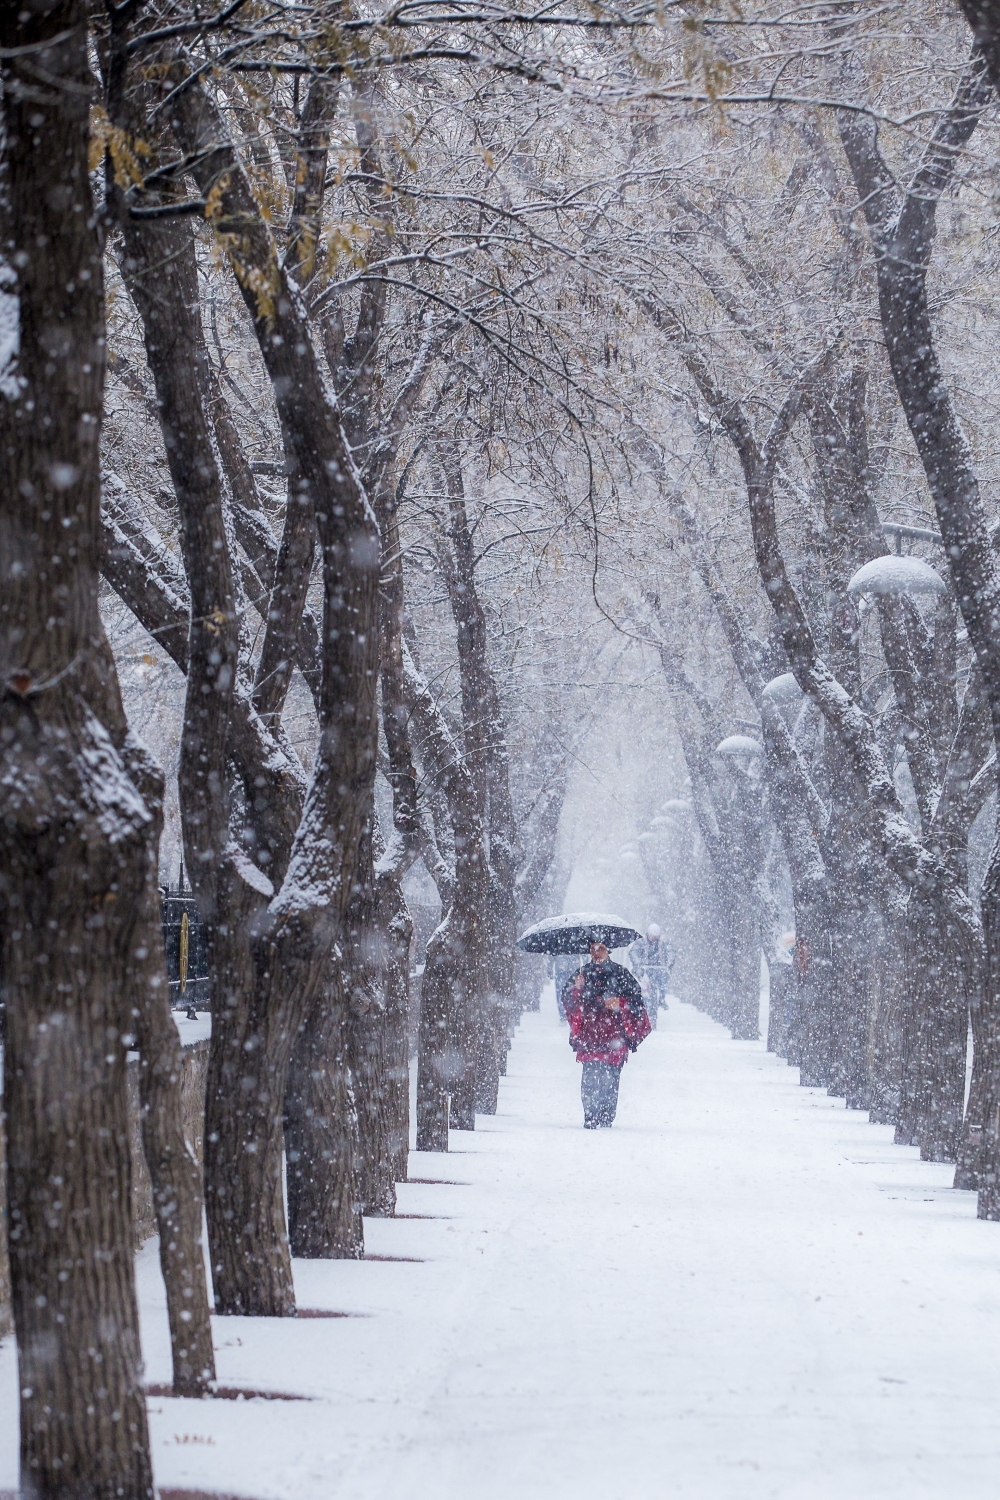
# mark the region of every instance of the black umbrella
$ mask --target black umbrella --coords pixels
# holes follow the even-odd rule
[[[610,949],[625,947],[640,937],[640,933],[617,917],[604,914],[574,913],[546,919],[530,927],[517,941],[518,948],[525,952],[574,955],[587,953],[592,943],[601,941]]]

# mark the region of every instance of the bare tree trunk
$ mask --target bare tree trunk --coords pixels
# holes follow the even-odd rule
[[[784,1025],[775,1023],[772,1041],[773,1014],[769,1021],[768,1047],[800,1067],[802,1085],[822,1086],[826,1081],[829,1027],[830,961],[826,867],[820,850],[814,818],[795,785],[802,772],[778,708],[764,696],[761,707],[771,812],[782,836],[790,872],[795,916],[796,943],[791,967],[784,982],[788,1018]],[[775,1007],[772,966],[772,1013]]]
[[[295,1305],[283,1200],[282,1065],[292,1041],[285,1033],[291,1022],[279,1009],[289,978],[280,970],[278,953],[267,954],[245,940],[252,927],[263,927],[273,888],[246,859],[238,856],[224,866],[219,886],[219,909],[227,914],[225,925],[209,929],[207,933],[213,989],[213,1031],[206,1091],[205,1160],[206,1206],[217,1312],[250,1316],[291,1316]]]
[[[866,404],[867,367],[859,352],[853,351],[849,357],[822,374],[808,406],[808,417],[817,467],[817,484],[826,523],[825,559],[829,624],[829,663],[833,673],[856,702],[862,698],[858,611],[847,589],[856,569],[887,550],[873,501]],[[831,1094],[844,1097],[848,1107],[867,1108],[870,1101],[868,1038],[871,969],[876,957],[870,946],[871,863],[862,856],[872,840],[869,819],[851,764],[835,734],[826,736],[822,750],[829,788],[829,817],[821,838],[827,877],[827,948],[829,955],[827,1085]]]
[[[840,116],[840,134],[875,248],[881,320],[892,374],[933,498],[957,596],[990,704],[994,738],[1000,745],[1000,646],[994,626],[1000,606],[1000,574],[969,446],[952,402],[948,382],[937,355],[926,278],[935,235],[937,203],[953,178],[955,165],[993,94],[986,72],[997,67],[996,34],[991,6],[972,0],[964,7],[985,49],[976,46],[950,106],[944,110],[909,182],[902,191],[880,155],[874,123],[845,113]],[[966,1137],[959,1150],[962,1181],[980,1181],[979,1217],[1000,1217],[1000,840],[998,836],[980,897],[986,963],[978,975],[965,965],[976,1051],[977,1116],[966,1113]]]
[[[286,457],[295,479],[293,492],[314,515],[324,553],[323,675],[320,710],[321,736],[311,787],[287,862],[272,856],[268,867],[282,883],[276,895],[248,861],[235,874],[268,905],[253,940],[253,955],[227,955],[255,987],[246,1016],[234,1027],[232,1042],[244,1050],[226,1066],[253,1083],[241,1100],[255,1159],[257,1204],[228,1205],[217,1228],[229,1236],[223,1257],[229,1309],[286,1312],[294,1307],[286,1241],[275,1229],[282,1222],[280,1180],[283,1094],[290,1050],[325,976],[330,950],[351,901],[351,876],[370,823],[375,765],[375,688],[378,659],[377,597],[378,539],[364,491],[345,440],[338,409],[331,401],[299,302],[287,284],[287,274],[214,102],[179,66],[171,122],[203,191],[219,193],[220,217],[214,220],[254,325],[279,412]],[[295,543],[280,551],[273,590],[284,590],[273,624],[275,661],[292,660],[305,593],[300,580],[287,580],[304,531],[295,523]],[[261,1217],[276,1226],[254,1279],[239,1228]],[[266,712],[277,715],[284,697],[268,690]],[[275,289],[275,297],[262,302],[256,291],[263,284]],[[220,1203],[229,1185],[217,1176]],[[210,1165],[220,1170],[226,1155],[221,1151]]]
[[[428,942],[422,979],[418,1045],[416,1150],[431,1152],[447,1152],[449,1143],[449,1099],[454,1079],[454,1061],[450,1054],[449,1039],[449,1019],[450,995],[447,934],[440,925]]]
[[[479,806],[470,774],[426,685],[403,647],[404,690],[427,761],[445,789],[454,832],[455,862],[449,910],[429,943],[421,991],[420,1055],[418,1060],[417,1149],[447,1149],[446,1118],[455,1129],[474,1129],[477,1061],[477,1024],[487,986],[485,925],[483,915],[488,892],[488,871]],[[445,1114],[445,1096],[451,1099],[450,1117]]]
[[[902,1095],[902,994],[905,983],[904,954],[906,909],[895,910],[890,908],[883,913],[879,964],[873,978],[873,1009],[870,1119],[872,1123],[896,1124],[899,1118]]]
[[[360,1258],[364,1252],[360,1175],[361,1154],[356,1096],[348,1056],[348,1019],[339,964],[336,957],[312,1011],[303,1019],[293,1044],[284,1094],[283,1121],[286,1161],[290,1253],[305,1258]],[[224,398],[219,391],[212,405],[217,440],[234,497],[234,526],[267,591],[267,632],[254,695],[256,706],[277,721],[296,659],[320,713],[322,660],[319,626],[304,604],[315,542],[315,523],[300,484],[291,484],[282,543],[276,546],[260,507],[256,487]],[[292,276],[299,282],[313,270],[322,222],[330,127],[337,103],[339,83],[317,76],[310,85],[294,157],[294,192],[285,260]]]
[[[409,1013],[410,999],[409,956],[413,929],[401,886],[403,873],[418,856],[417,772],[413,764],[408,725],[409,711],[405,698],[402,631],[404,602],[403,556],[400,543],[396,495],[387,480],[388,459],[385,455],[377,478],[376,499],[381,545],[380,599],[382,716],[388,761],[388,775],[393,797],[393,827],[387,849],[381,853],[373,873],[373,916],[382,939],[383,1031],[385,1073],[382,1081],[387,1115],[387,1146],[393,1182],[406,1181],[409,1146]]]
[[[208,931],[210,965],[214,986],[213,1035],[206,1095],[206,1194],[216,1298],[218,1310],[280,1315],[294,1310],[281,1191],[281,1099],[284,1048],[298,1032],[302,1016],[281,1007],[306,1003],[298,971],[303,962],[316,964],[315,983],[322,976],[323,950],[310,958],[311,946],[289,937],[293,957],[287,965],[275,961],[270,940],[260,927],[273,890],[272,883],[236,849],[223,865],[215,900],[227,919]],[[305,794],[296,760],[283,754],[281,741],[271,737],[250,708],[246,688],[234,694],[231,747],[244,786],[254,790],[253,817],[257,844],[276,866],[287,869]],[[115,586],[145,626],[167,642],[179,668],[188,671],[187,649],[178,627],[180,602],[145,560],[132,551],[128,565],[109,568]],[[115,552],[126,551],[131,545],[119,530],[110,541]],[[239,1179],[230,1168],[236,1159],[242,1160]],[[249,1248],[238,1225],[249,1226]],[[318,794],[314,776],[313,819]]]
[[[358,1193],[362,1211],[370,1217],[392,1217],[396,1209],[395,1187],[397,1154],[393,1152],[395,1094],[389,1089],[390,1061],[387,1018],[380,994],[376,1005],[349,1017],[348,1030],[351,1073],[356,1085],[359,1143]]]
[[[387,1123],[387,1143],[394,1182],[406,1181],[409,1144],[410,1089],[409,1084],[409,970],[413,925],[402,891],[399,876],[394,870],[381,868],[385,860],[383,856],[375,870],[376,921],[385,945],[383,978],[385,1070],[383,1087],[386,1091]]]
[[[134,1283],[125,1071],[138,926],[155,858],[154,823],[122,760],[127,728],[98,611],[100,512],[99,446],[104,382],[103,265],[88,169],[89,72],[86,10],[73,0],[9,15],[2,64],[13,281],[18,317],[17,379],[0,393],[0,439],[5,481],[0,493],[0,681],[0,961],[5,1009],[4,1094],[8,1148],[7,1210],[20,1403],[21,1493],[38,1500],[83,1496],[107,1500],[147,1500],[153,1494]]]
[[[566,753],[558,747],[546,773],[529,822],[523,828],[520,840],[524,853],[524,861],[519,869],[515,885],[515,912],[518,925],[526,925],[562,908],[570,873],[567,868],[563,874],[556,856],[559,828],[568,782]]]
[[[175,1395],[202,1396],[216,1375],[202,1237],[202,1173],[191,1144],[184,1138],[181,1108],[183,1054],[169,1002],[157,864],[150,859],[136,953],[137,982],[132,1012],[136,1045],[140,1055],[139,1084],[143,1149],[150,1175],[159,1240],[159,1260],[166,1291]],[[126,751],[130,772],[155,820],[151,846],[158,851],[162,829],[163,773],[131,743]]]
[[[203,877],[200,883],[209,917],[214,896],[210,882],[225,834],[225,802],[221,784],[229,695],[235,667],[236,636],[227,553],[219,557],[211,545],[221,528],[221,497],[201,405],[201,371],[207,363],[197,311],[197,275],[190,227],[169,226],[164,234],[122,216],[125,236],[124,276],[142,314],[150,365],[157,388],[157,408],[181,513],[187,557],[209,548],[209,562],[194,593],[199,606],[184,649],[190,669],[181,769],[182,813],[195,830],[187,845],[188,867]],[[152,1184],[171,1334],[175,1393],[201,1395],[216,1374],[202,1247],[202,1193],[199,1167],[183,1135],[180,1107],[182,1052],[169,1007],[156,866],[149,870],[143,914],[141,993],[136,996],[134,1027],[141,1056],[140,1091],[143,1142]],[[132,774],[155,820],[154,847],[158,850],[162,825],[163,775],[137,747],[127,754]],[[111,56],[124,45],[124,36],[112,24]],[[109,183],[109,199],[120,204],[115,184]],[[163,275],[157,286],[150,259]],[[202,691],[190,692],[191,677]]]
[[[758,882],[763,865],[764,808],[761,783],[748,772],[733,772],[736,794],[728,842],[733,853],[730,916],[734,958],[733,977],[734,983],[728,1022],[733,1038],[753,1040],[759,1036],[762,942],[762,909]]]
[[[769,1004],[766,1043],[767,1050],[776,1056],[788,1060],[790,1020],[794,998],[794,973],[791,965],[772,961],[769,965]]]
[[[901,1099],[895,1142],[920,1145],[924,1160],[957,1161],[964,1113],[969,1005],[956,950],[956,935],[942,914],[916,890],[908,903],[904,959],[905,985],[902,998],[901,1055]]]
[[[187,220],[135,223],[125,217],[126,277],[143,319],[149,363],[155,379],[167,452],[182,519],[181,538],[192,601],[180,787],[186,859],[205,922],[215,1008],[206,1107],[206,1203],[217,1309],[278,1315],[295,1309],[282,1192],[281,1088],[285,1027],[270,1028],[260,1002],[288,985],[288,977],[266,955],[255,952],[249,926],[272,891],[271,883],[228,849],[227,716],[238,669],[238,632],[221,487],[205,405],[207,359],[199,311],[193,237]]]
[[[457,448],[447,446],[442,458],[448,498],[448,526],[438,550],[456,628],[466,759],[479,800],[480,815],[489,830],[490,883],[485,915],[489,987],[481,1015],[477,1019],[477,1062],[476,1107],[484,1113],[496,1113],[501,1064],[507,1049],[507,1028],[513,1000],[515,939],[515,886],[517,867],[516,831],[511,800],[506,731],[496,684],[489,662],[487,620],[477,589],[475,552],[469,526],[461,461]]]
[[[2,1110],[0,1110],[0,1340],[12,1332],[10,1266],[7,1225],[7,1160],[6,1127]],[[3,1043],[3,1008],[0,1004],[0,1047]]]
[[[359,1140],[356,1101],[347,1054],[345,1005],[339,976],[334,963],[329,982],[304,1023],[293,1052],[285,1094],[284,1127],[287,1167],[288,1220],[291,1254],[306,1259],[335,1258],[362,1259],[364,1252],[363,1223],[358,1181]]]
[[[773,497],[774,466],[782,435],[800,407],[802,388],[790,392],[762,450],[748,437],[743,455],[750,506],[751,525],[760,575],[781,626],[784,644],[798,683],[823,712],[829,731],[837,736],[853,772],[866,795],[875,846],[900,880],[935,904],[939,919],[954,936],[956,965],[963,971],[963,984],[975,995],[982,980],[984,954],[983,936],[974,908],[947,862],[919,841],[907,822],[870,721],[821,659],[810,625],[786,569],[777,529]]]
[[[860,828],[855,794],[840,783],[838,777],[848,778],[841,748],[835,743],[826,747],[831,785],[831,815],[823,845],[830,879],[827,906],[827,942],[830,956],[829,1003],[829,1029],[826,1084],[831,1094],[844,1097],[847,1107],[865,1109],[870,1105],[868,1042],[872,953],[866,942],[872,893],[866,862],[856,855],[868,845],[864,825]]]
[[[347,1014],[348,1057],[357,1093],[360,1149],[358,1186],[363,1213],[376,1217],[391,1217],[395,1211],[395,1156],[392,1149],[394,1093],[389,1081],[390,1069],[388,1035],[389,1028],[384,983],[386,968],[385,937],[376,920],[373,839],[381,850],[381,836],[377,827],[364,843],[354,881],[356,895],[348,916],[344,967]]]

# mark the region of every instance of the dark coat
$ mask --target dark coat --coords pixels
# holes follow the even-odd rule
[[[564,988],[563,999],[570,1026],[570,1041],[580,1062],[597,1061],[620,1067],[652,1029],[638,982],[628,970],[610,960],[603,964],[587,963]],[[619,997],[623,1003],[617,1010],[604,1005],[605,997]],[[576,979],[581,974],[583,981],[582,986],[576,987]]]

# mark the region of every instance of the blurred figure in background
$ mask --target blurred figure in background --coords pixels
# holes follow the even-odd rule
[[[551,955],[550,960],[550,971],[554,980],[556,1000],[560,1023],[568,1024],[564,994],[568,982],[582,969],[585,959],[583,954],[577,955]]]
[[[676,958],[676,953],[667,940],[662,937],[660,927],[655,923],[649,923],[645,937],[632,944],[628,951],[629,960],[642,989],[652,1028],[656,1027],[658,1010],[667,1008],[666,1001],[671,971]]]

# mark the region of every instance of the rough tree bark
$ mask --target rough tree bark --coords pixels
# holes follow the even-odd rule
[[[7,1199],[20,1398],[21,1493],[26,1496],[145,1500],[153,1495],[134,1284],[125,1072],[135,955],[150,866],[156,859],[153,820],[123,761],[127,729],[98,609],[100,512],[99,446],[104,380],[103,252],[88,174],[89,69],[85,7],[65,0],[9,16],[2,64],[10,229],[4,257],[14,270],[19,342],[15,368],[0,394],[0,443],[6,480],[0,495],[0,953],[5,1007],[4,1094],[9,1154]]]
[[[347,1053],[345,1007],[338,954],[334,955],[326,985],[304,1022],[291,1057],[284,1107],[289,1238],[292,1255],[305,1259],[364,1257],[363,1220],[359,1189],[359,1135],[356,1103]]]
[[[1000,573],[971,455],[937,353],[926,279],[935,236],[937,203],[951,181],[959,155],[971,137],[993,92],[989,75],[997,60],[993,7],[971,0],[964,6],[979,39],[951,106],[945,110],[907,186],[902,191],[880,155],[873,122],[843,111],[839,118],[841,139],[861,201],[875,253],[880,314],[893,379],[924,470],[938,518],[958,602],[978,662],[991,711],[994,739],[1000,744],[1000,643],[993,625],[1000,609]],[[981,906],[987,961],[984,973],[967,986],[975,1041],[973,1091],[980,1115],[967,1114],[962,1145],[964,1181],[978,1179],[980,1217],[1000,1218],[1000,842],[997,838],[983,884]]]
[[[385,1019],[386,1001],[383,987],[387,966],[386,939],[376,916],[375,857],[383,852],[380,828],[374,823],[370,834],[363,842],[353,882],[354,890],[343,939],[348,951],[344,977],[347,1006],[347,1039],[352,1078],[356,1085],[360,1144],[359,1161],[359,1195],[364,1213],[376,1217],[391,1217],[395,1211],[395,1156],[389,1145],[394,1128],[392,1118],[395,1096],[388,1085],[389,1065]]]
[[[229,1191],[214,1264],[229,1311],[289,1313],[294,1307],[287,1243],[281,1232],[281,1125],[285,1081],[291,1048],[325,980],[329,954],[351,898],[352,873],[370,822],[375,762],[376,581],[379,546],[373,518],[313,348],[305,316],[213,101],[183,69],[174,67],[170,122],[206,199],[214,194],[213,228],[238,280],[275,393],[294,498],[313,509],[323,551],[324,599],[321,737],[310,789],[290,853],[255,842],[255,857],[268,875],[238,854],[227,865],[227,900],[232,903],[226,959],[230,987],[248,997],[238,1040],[231,1053],[231,1076],[217,1082],[240,1090],[246,1107],[237,1138],[231,1139],[231,1119],[218,1118],[207,1137],[219,1150],[207,1165],[221,1196]],[[279,553],[274,590],[289,589],[272,631],[282,636],[279,660],[292,660],[304,596],[286,576],[293,569],[293,547]],[[254,1192],[235,1199],[223,1165],[241,1143],[250,1143],[257,1166]],[[267,1277],[252,1273],[245,1254],[244,1227],[264,1214],[275,1229],[266,1248]],[[281,704],[269,678],[265,711],[277,715]]]
[[[828,1014],[822,1061],[830,1093],[844,1097],[848,1107],[867,1108],[870,1102],[868,1047],[871,977],[877,958],[872,941],[871,911],[877,891],[873,889],[872,862],[864,856],[871,841],[865,799],[859,792],[850,764],[836,736],[830,735],[823,743],[829,808],[821,843],[827,875],[827,924],[824,942],[829,964]],[[816,482],[826,525],[824,556],[831,670],[856,702],[861,700],[858,610],[846,587],[858,567],[886,550],[872,499],[865,398],[867,387],[866,369],[854,350],[818,382],[807,412],[816,466]]]
[[[828,728],[837,736],[850,760],[852,770],[867,795],[874,838],[884,859],[904,883],[932,903],[954,938],[956,959],[967,993],[974,994],[981,982],[985,955],[982,931],[976,913],[962,885],[936,851],[922,843],[909,826],[869,718],[836,679],[820,655],[807,617],[786,569],[778,535],[773,500],[773,467],[785,431],[801,407],[805,384],[803,379],[789,393],[761,450],[747,434],[746,443],[753,460],[747,466],[747,484],[754,546],[761,578],[780,625],[785,649],[799,685],[823,712]]]
[[[301,1028],[292,1065],[294,1077],[291,1097],[286,1089],[286,1143],[295,1160],[289,1176],[289,1208],[294,1218],[292,1253],[310,1257],[356,1255],[363,1253],[356,1187],[340,1191],[357,1173],[357,1126],[353,1091],[344,1053],[344,1016],[336,977]],[[103,571],[120,596],[149,632],[166,646],[180,671],[187,671],[186,621],[190,613],[185,580],[163,575],[167,550],[146,524],[138,540],[124,500],[114,490],[109,497],[113,514],[105,517]],[[230,744],[242,784],[258,793],[258,827],[266,814],[265,846],[273,851],[292,840],[305,795],[300,768],[271,736],[250,705],[248,688],[234,696]],[[282,817],[281,829],[276,831],[274,814]],[[336,1162],[332,1176],[327,1163]]]
[[[487,909],[487,941],[490,985],[484,1011],[478,1022],[477,1107],[482,1113],[496,1113],[500,1073],[507,1051],[507,1033],[513,1000],[516,929],[515,890],[518,858],[516,829],[511,796],[506,731],[499,693],[489,659],[487,619],[479,595],[476,578],[476,558],[468,516],[460,454],[456,446],[446,445],[441,457],[448,507],[447,524],[437,549],[456,628],[465,752],[489,837],[490,886]]]
[[[768,1047],[800,1067],[802,1084],[823,1080],[830,1023],[830,951],[827,874],[819,837],[825,819],[817,797],[811,803],[799,793],[803,772],[797,756],[789,753],[791,738],[781,710],[765,693],[761,699],[762,732],[768,769],[768,793],[772,816],[780,831],[791,878],[796,938],[788,1000],[790,1016],[769,1019]],[[771,1019],[776,1021],[772,1036]]]
[[[276,1056],[269,1053],[267,1028],[251,1020],[253,1005],[245,987],[254,984],[246,950],[250,934],[239,927],[258,913],[267,888],[252,873],[249,860],[234,860],[229,848],[228,718],[238,671],[239,637],[231,568],[232,545],[227,531],[220,476],[205,402],[211,388],[199,304],[193,233],[188,219],[135,221],[123,213],[126,280],[143,320],[148,361],[155,381],[165,444],[181,518],[181,542],[190,591],[191,608],[186,700],[179,780],[186,861],[206,926],[210,972],[215,1001],[206,1112],[206,1205],[218,1310],[239,1306],[246,1269],[236,1271],[231,1250],[233,1213],[241,1213],[238,1266],[254,1268],[261,1306],[288,1306],[290,1278],[281,1185],[281,1143],[253,1106],[262,1101],[265,1115],[274,1112],[273,1078],[280,1075],[284,1032],[278,1032]],[[263,1064],[256,1088],[248,1090],[248,1041]],[[280,712],[279,696],[273,685],[268,700],[274,713]]]
[[[203,1396],[216,1375],[202,1236],[203,1192],[200,1165],[183,1131],[180,1093],[183,1075],[183,1055],[169,1000],[157,860],[149,859],[145,893],[135,954],[136,973],[131,1012],[136,1047],[139,1053],[139,1085],[142,1142],[153,1191],[153,1204],[159,1238],[159,1258],[166,1291],[171,1343],[174,1395]],[[131,740],[126,748],[126,765],[153,818],[152,849],[159,851],[163,814],[164,774],[143,749]]]
[[[449,1120],[454,1129],[475,1129],[475,1088],[477,1065],[476,1020],[481,1011],[488,981],[484,913],[489,877],[482,820],[472,778],[422,675],[417,671],[405,642],[403,646],[403,687],[428,774],[441,783],[447,799],[455,846],[450,905],[428,945],[421,990],[417,1101],[417,1150],[447,1151]]]
[[[394,794],[394,835],[375,863],[367,840],[354,879],[355,897],[347,928],[341,937],[347,1041],[359,1118],[358,1187],[368,1214],[391,1214],[395,1207],[395,1180],[405,1179],[409,1132],[408,1037],[410,923],[400,881],[417,854],[408,810],[410,791],[415,811],[415,780],[401,803],[396,775],[390,770]],[[354,333],[348,339],[341,310],[321,322],[324,344],[352,453],[362,463],[365,491],[373,496],[382,532],[381,650],[392,652],[392,631],[387,629],[386,559],[395,555],[398,543],[387,547],[384,522],[391,505],[390,476],[402,434],[429,373],[440,333],[422,341],[391,402],[383,402],[377,355],[387,302],[385,285],[377,283],[363,287]],[[317,78],[312,82],[299,133],[299,170],[289,238],[305,269],[320,232],[326,148],[336,94],[331,83]],[[356,100],[355,123],[363,173],[379,173],[377,129],[370,96]],[[382,673],[383,710],[390,764],[409,761],[404,723],[390,706],[394,702],[391,667]],[[382,220],[391,208],[374,182],[368,192]],[[398,568],[401,612],[402,569]]]

